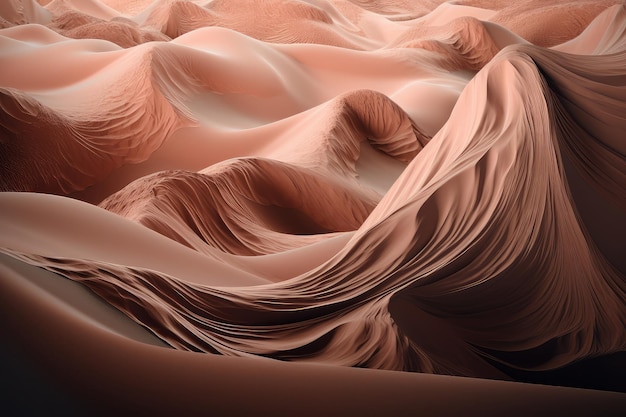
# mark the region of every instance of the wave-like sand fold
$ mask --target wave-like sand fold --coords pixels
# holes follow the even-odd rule
[[[34,304],[33,311],[49,312],[52,329],[68,323],[134,358],[144,354],[162,361],[165,368],[218,366],[217,375],[276,369],[276,384],[292,369],[265,358],[297,362],[298,379],[321,372],[321,380],[332,380],[330,365],[510,380],[524,374],[538,374],[626,351],[626,265],[623,255],[626,232],[626,42],[626,7],[615,2],[545,5],[545,22],[579,13],[578,25],[546,27],[535,21],[524,25],[514,16],[530,4],[503,6],[496,2],[433,2],[255,1],[234,7],[232,2],[153,1],[147,2],[89,1],[9,1],[0,10],[2,15],[0,85],[0,248],[7,304],[2,327],[14,336],[20,320],[33,326],[33,318],[10,297]],[[41,368],[59,372],[27,336],[15,336],[15,344],[39,360]],[[587,399],[611,414],[624,407],[624,395],[596,397],[587,392]],[[585,415],[590,411],[556,394],[543,411],[554,405]],[[380,375],[392,379],[399,392],[419,381]],[[68,328],[68,343],[92,349]],[[512,398],[521,398],[525,389],[509,385]],[[212,354],[247,358],[223,363]],[[483,414],[506,406],[495,401],[492,408],[472,410]],[[58,284],[52,273],[82,285]],[[469,389],[450,381],[455,396]],[[190,410],[205,401],[194,397],[186,407]],[[147,387],[128,388],[140,397]],[[107,304],[80,290],[86,287]],[[47,73],[33,66],[48,63]]]

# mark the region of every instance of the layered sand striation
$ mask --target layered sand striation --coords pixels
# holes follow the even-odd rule
[[[623,392],[623,353],[626,349],[626,147],[623,134],[626,129],[626,10],[621,2],[384,1],[136,1],[10,0],[0,7],[0,248],[4,348],[43,373],[43,391],[55,385],[79,411],[158,413],[287,414],[512,414],[620,415],[626,407],[624,394],[519,383],[526,380]]]

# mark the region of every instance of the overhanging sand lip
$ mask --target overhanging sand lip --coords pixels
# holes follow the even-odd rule
[[[104,310],[90,299],[88,292],[72,291],[57,292],[63,285],[42,282],[62,279],[56,275],[3,256],[1,260],[0,325],[5,346],[18,353],[17,359],[30,358],[45,375],[54,375],[54,382],[40,386],[43,390],[58,391],[78,401],[78,411],[107,415],[132,412],[138,415],[173,415],[177,413],[188,415],[343,415],[500,416],[557,415],[580,416],[618,416],[626,408],[626,394],[468,378],[340,367],[327,365],[287,363],[261,358],[235,358],[165,349],[136,341],[142,330],[138,325]],[[30,392],[33,397],[42,396],[46,392]],[[96,319],[106,326],[94,325]]]
[[[80,284],[64,278],[52,272],[28,264],[0,252],[0,275],[4,280],[19,279],[26,281],[23,284],[29,287],[52,305],[63,310],[81,317],[86,323],[90,323],[93,327],[143,343],[163,347],[170,347],[161,340],[98,297],[84,286]]]
[[[541,372],[583,359],[626,349],[626,279],[622,251],[626,190],[624,147],[624,6],[622,0],[529,0],[513,4],[500,0],[418,1],[250,0],[246,2],[152,0],[38,0],[0,0],[0,26],[29,23],[0,30],[8,67],[1,76],[5,114],[13,117],[0,127],[0,153],[1,181],[41,173],[36,188],[56,178],[61,193],[95,184],[84,194],[99,202],[119,184],[104,175],[121,175],[121,164],[145,163],[124,171],[127,180],[166,168],[198,170],[234,156],[260,156],[316,169],[336,181],[343,170],[322,169],[342,140],[313,142],[311,132],[355,134],[346,170],[385,198],[359,229],[325,234],[305,230],[315,243],[254,258],[231,254],[210,246],[200,254],[119,216],[76,201],[53,196],[0,193],[0,347],[54,379],[47,383],[84,407],[81,414],[146,415],[624,415],[626,394],[463,378],[337,367],[332,364],[416,370],[493,378],[507,377],[479,370],[465,346],[478,346],[487,357],[538,376],[526,379],[503,367],[510,378],[544,381]],[[349,105],[324,107],[343,94],[366,87],[388,97],[430,138],[408,169],[376,152],[372,136],[389,129],[362,129],[373,112]],[[287,216],[287,210],[269,210],[261,197],[248,206],[281,233],[309,224],[310,216]],[[178,348],[245,356],[236,358],[165,348],[161,340],[61,274],[80,282]],[[479,127],[475,144],[495,151],[472,162],[459,153],[472,125]],[[377,278],[393,278],[402,286],[418,274],[418,266],[431,275],[393,299]],[[232,207],[243,199],[227,199],[219,216],[212,218],[186,196],[208,194],[203,188],[176,200],[211,220],[236,215]],[[600,384],[626,369],[612,362],[615,372],[583,360],[594,371],[584,387],[624,388]],[[117,161],[82,160],[85,149],[42,146],[56,136],[58,145],[84,143]],[[265,168],[241,177],[262,194],[273,187]],[[299,194],[318,200],[326,196],[288,174]],[[269,235],[242,223],[234,226],[267,244]],[[564,377],[560,381],[573,386],[589,376],[576,367],[575,382]],[[3,157],[2,145],[15,139],[14,158]],[[414,198],[429,180],[434,198]],[[572,42],[599,11],[618,1]],[[329,197],[330,220],[338,220],[337,203]],[[442,31],[413,27],[429,23],[445,26]],[[324,131],[319,120],[342,120]],[[382,111],[381,126],[397,124]],[[136,203],[139,194],[130,191],[122,199]],[[417,355],[401,357],[407,342]],[[619,201],[621,210],[604,203],[605,197]],[[532,129],[511,122],[527,118]],[[304,363],[278,362],[254,354]],[[508,148],[525,135],[533,139]],[[531,44],[558,45],[551,51]],[[147,196],[158,191],[144,183]],[[133,46],[154,39],[165,42]]]

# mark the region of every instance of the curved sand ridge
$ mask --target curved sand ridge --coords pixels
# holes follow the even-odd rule
[[[566,145],[568,138],[546,128],[548,116],[566,125],[569,114],[552,114],[544,98],[546,85],[531,58],[538,60],[542,51],[532,47],[509,48],[482,71],[463,92],[448,123],[409,166],[347,246],[327,264],[303,276],[275,286],[224,291],[195,287],[181,281],[175,301],[160,294],[173,278],[99,265],[98,269],[108,271],[101,281],[91,279],[85,284],[126,311],[125,302],[119,305],[113,296],[123,289],[134,299],[147,291],[160,310],[169,310],[168,325],[150,324],[150,329],[173,344],[182,339],[197,349],[235,354],[241,351],[287,359],[308,358],[331,363],[485,376],[470,364],[437,357],[439,350],[427,351],[400,329],[396,335],[388,308],[393,296],[410,297],[419,308],[457,330],[458,348],[471,357],[477,349],[512,365],[534,369],[554,367],[590,354],[607,353],[624,348],[624,278],[603,259],[586,239],[576,216],[558,160],[557,146]],[[80,275],[41,261],[75,280],[95,272],[88,263],[81,266]],[[528,359],[547,342],[560,346],[550,356]],[[475,103],[469,129],[454,123],[458,113],[466,120],[469,107],[466,103]],[[481,95],[504,81],[511,87],[505,95]],[[514,109],[524,110],[525,118],[498,118],[501,111],[511,115]],[[193,207],[192,192],[176,194]],[[194,310],[194,326],[183,314]],[[551,301],[529,302],[556,293]],[[173,340],[169,339],[175,325],[181,333]],[[534,79],[535,91],[521,80]],[[142,306],[147,312],[155,308],[151,302]],[[197,216],[211,211],[196,209]],[[159,199],[159,187],[151,189]],[[519,205],[519,195],[527,204]]]
[[[179,1],[173,2],[165,0],[153,3],[143,14],[148,16],[139,16],[142,25],[156,28],[169,37],[174,38],[199,28],[209,26],[218,26],[228,28],[262,41],[280,43],[316,43],[356,49],[362,49],[372,45],[372,42],[349,29],[356,29],[351,23],[347,29],[341,20],[337,21],[331,16],[342,17],[328,2],[318,2],[322,7],[305,2],[286,0],[247,0],[234,4],[228,1],[215,1],[207,3],[204,7],[188,1]]]
[[[69,59],[52,67],[46,75],[36,75],[34,69],[27,85],[22,73],[5,68],[0,77],[9,87],[2,90],[2,125],[6,136],[2,148],[3,161],[2,190],[35,190],[58,193],[66,193],[84,188],[103,178],[113,169],[125,164],[145,160],[175,129],[190,123],[182,107],[170,99],[171,82],[164,86],[153,70],[156,54],[151,46],[131,54],[111,48],[109,44],[96,41],[83,41],[85,48],[68,51]],[[34,65],[38,59],[45,59],[67,50],[67,43],[61,41],[43,45],[28,43],[23,47],[10,48],[11,44],[23,42],[6,38],[9,47],[4,58],[25,66]],[[135,101],[129,103],[123,93],[133,90]],[[31,54],[23,54],[25,48],[36,50]],[[128,66],[135,70],[132,74],[127,73]],[[41,142],[40,137],[47,137],[47,142]],[[75,79],[73,85],[68,85],[70,79]],[[66,76],[54,77],[55,73]]]
[[[322,234],[338,231],[349,231],[357,229],[375,205],[375,199],[359,196],[358,192],[307,170],[264,159],[239,159],[216,165],[209,170],[193,173],[184,171],[159,173],[139,180],[104,201],[101,206],[111,211],[132,219],[168,237],[201,251],[205,244],[228,253],[254,255],[280,252],[309,244],[328,237]]]
[[[85,333],[134,357],[158,356],[172,373],[182,363],[222,364],[214,356],[180,352],[159,356],[161,340],[177,350],[234,355],[222,370],[240,375],[248,359],[252,368],[295,366],[326,374],[326,364],[513,380],[515,369],[538,373],[626,350],[626,266],[622,255],[626,237],[625,46],[626,8],[582,1],[545,8],[547,21],[582,10],[574,27],[557,27],[543,38],[537,22],[524,26],[514,15],[525,7],[483,2],[293,2],[261,1],[236,9],[228,2],[155,1],[142,11],[138,3],[53,1],[44,6],[30,5],[44,20],[15,6],[0,10],[9,27],[0,30],[2,59],[12,65],[0,67],[1,108],[0,181],[3,191],[44,191],[100,202],[99,207],[60,196],[26,193],[0,193],[0,247],[7,306],[23,315],[2,321],[3,328],[46,369],[56,369],[51,356],[15,330],[19,321],[33,322],[16,299],[35,304],[75,346],[91,347],[60,323],[73,323]],[[141,326],[115,315],[72,287],[57,286],[50,271],[82,285]],[[623,410],[624,396],[603,398],[606,415]],[[557,395],[545,401],[587,415],[598,410],[576,408]],[[278,19],[256,24],[252,5]],[[128,390],[142,396],[150,389],[133,384]],[[191,409],[209,400],[196,396],[186,406]],[[310,364],[278,364],[258,356]],[[601,398],[582,391],[580,396],[602,405]],[[45,74],[33,64],[51,62]],[[90,369],[100,369],[95,360],[84,360]],[[468,390],[452,383],[455,396]],[[510,384],[507,392],[519,394],[523,389]]]

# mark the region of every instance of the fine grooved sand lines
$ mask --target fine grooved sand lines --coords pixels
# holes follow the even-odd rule
[[[348,367],[373,368],[372,387],[380,387],[391,369],[396,386],[425,389],[424,374],[540,382],[624,391],[621,356],[626,350],[626,37],[626,7],[619,1],[417,1],[271,0],[229,1],[9,0],[0,7],[0,247],[2,329],[17,348],[77,393],[86,371],[62,372],[53,356],[95,351],[115,362],[106,347],[128,354],[130,373],[146,373],[154,356],[192,397],[186,406],[198,412],[207,404],[226,404],[224,397],[207,400],[194,384],[207,376],[178,374],[182,369],[216,367],[215,378],[244,378],[244,369],[274,369],[280,377],[267,377],[275,385],[293,368],[299,382],[315,391],[338,375],[356,381]],[[586,392],[550,396],[541,387],[547,409],[588,415],[600,409],[576,408],[585,398],[611,415],[624,407],[624,396]],[[134,395],[148,395],[154,387],[134,381],[103,412],[126,413]],[[84,369],[103,373],[102,384],[116,384],[119,365],[77,355]],[[145,409],[174,413],[179,402],[166,395]],[[505,399],[496,399],[484,410],[525,413],[529,408],[508,408]],[[527,387],[497,384],[516,399]],[[462,412],[444,401],[429,411]],[[596,359],[610,366],[575,373]],[[30,333],[19,332],[22,325],[41,332],[41,346]],[[85,393],[87,407],[93,407],[102,392]],[[251,400],[265,414],[276,403]],[[467,395],[469,388],[456,381],[453,395]],[[304,414],[327,414],[320,402]],[[56,334],[67,336],[66,347],[55,343]],[[490,397],[482,381],[477,396]],[[285,412],[299,409],[294,396]]]

